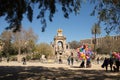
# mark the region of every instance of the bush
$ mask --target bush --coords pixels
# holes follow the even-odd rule
[[[31,56],[29,55],[28,56],[27,54],[26,59],[28,62],[31,58]]]
[[[40,56],[41,58],[40,54],[34,54],[32,60],[40,60]]]
[[[17,61],[17,57],[13,56],[11,56],[10,59],[10,61]]]

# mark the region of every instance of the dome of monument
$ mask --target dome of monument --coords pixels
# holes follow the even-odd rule
[[[56,32],[61,33],[62,31],[62,29],[58,29],[58,31]]]

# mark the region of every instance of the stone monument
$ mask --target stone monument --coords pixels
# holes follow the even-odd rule
[[[69,50],[69,46],[66,42],[66,38],[63,34],[63,33],[62,29],[58,29],[57,31],[57,35],[54,37],[54,41],[55,42],[51,43],[53,48],[54,48],[54,52],[57,57],[57,58],[62,57],[66,55],[67,55],[67,50]]]

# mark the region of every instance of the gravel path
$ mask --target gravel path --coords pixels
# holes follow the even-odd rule
[[[77,63],[76,62],[73,66],[69,66],[66,64],[61,64],[47,63],[49,64],[43,63],[45,64],[38,62],[27,62],[27,64],[26,65],[22,65],[22,63],[14,62],[8,62],[10,63],[4,62],[0,62],[0,80],[120,80],[120,72],[109,72],[111,71],[106,72],[105,69],[101,68],[101,64],[98,64],[100,65],[94,63],[91,68],[79,68],[79,64]],[[108,69],[110,70],[109,67]]]

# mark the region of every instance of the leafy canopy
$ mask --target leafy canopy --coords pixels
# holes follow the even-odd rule
[[[9,23],[9,26],[5,29],[13,29],[13,31],[19,31],[21,27],[21,21],[22,21],[24,16],[27,16],[28,19],[31,23],[33,19],[34,7],[34,6],[38,6],[37,7],[39,11],[38,15],[35,17],[38,19],[40,19],[42,26],[42,32],[45,31],[46,25],[47,27],[46,21],[45,14],[47,10],[49,12],[49,16],[48,18],[51,22],[53,18],[55,13],[57,12],[57,9],[58,5],[61,5],[61,9],[64,13],[63,14],[65,18],[69,18],[69,14],[72,13],[78,14],[80,10],[81,4],[83,1],[87,1],[93,3],[95,6],[92,13],[91,14],[92,16],[97,15],[98,19],[99,19],[98,23],[104,22],[106,26],[105,29],[107,34],[109,34],[112,30],[116,30],[118,33],[120,29],[120,0],[0,0],[0,17],[5,16],[5,20]]]
[[[101,34],[101,29],[100,25],[95,23],[92,27],[91,29],[91,33],[94,34]]]
[[[95,4],[95,6],[92,13],[90,14],[94,16],[94,15],[98,15],[97,16],[99,20],[98,23],[104,22],[105,26],[106,26],[105,29],[105,30],[108,35],[111,31],[116,30],[114,31],[119,32],[120,30],[120,0],[91,0],[91,2]]]
[[[80,2],[83,0],[0,0],[0,17],[3,16],[5,16],[5,20],[9,23],[9,26],[5,29],[13,29],[14,32],[19,31],[21,28],[21,21],[23,20],[23,16],[26,15],[29,21],[32,22],[33,18],[33,12],[34,6],[37,6],[39,11],[38,15],[35,17],[38,19],[40,19],[42,26],[43,24],[42,29],[42,33],[45,30],[46,24],[45,14],[47,10],[49,13],[49,17],[48,17],[51,22],[52,20],[52,19],[57,10],[57,5],[61,5],[61,9],[64,13],[64,17],[67,18],[69,17],[69,13],[74,12],[76,13],[74,14],[77,14],[80,8]],[[36,5],[37,4],[39,5]]]

